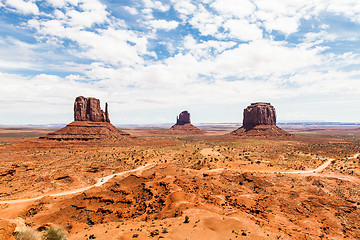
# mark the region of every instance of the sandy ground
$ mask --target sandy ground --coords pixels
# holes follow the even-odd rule
[[[222,135],[186,136],[162,136],[161,132],[154,134],[139,130],[138,137],[141,141],[136,146],[124,143],[54,142],[39,141],[30,137],[24,139],[18,136],[2,138],[0,157],[0,218],[13,221],[20,217],[33,229],[50,224],[64,227],[70,239],[261,239],[357,239],[360,234],[360,212],[359,145],[345,138],[251,139],[245,139]],[[185,222],[187,216],[190,222]]]

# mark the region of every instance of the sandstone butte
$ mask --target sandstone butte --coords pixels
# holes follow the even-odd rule
[[[74,108],[74,121],[81,121],[102,122],[110,122],[108,110],[108,105],[106,102],[105,107],[105,112],[101,109],[100,104],[100,100],[92,97],[86,98],[82,96],[80,96],[75,99]]]
[[[176,124],[171,127],[170,130],[170,131],[174,133],[185,134],[183,133],[190,134],[204,134],[204,131],[203,131],[196,127],[191,124],[190,118],[190,114],[188,111],[184,111],[180,113],[176,120]]]
[[[276,125],[276,112],[274,107],[270,103],[258,102],[257,103],[253,103],[244,110],[243,115],[243,126],[232,132],[230,134],[241,136],[262,136],[266,137],[277,136],[292,136],[290,134]]]
[[[74,121],[69,124],[65,127],[39,138],[41,139],[58,140],[66,140],[119,140],[130,137],[130,135],[118,129],[110,123],[110,120],[108,110],[108,105],[106,102],[105,108],[105,112],[101,109],[100,104],[100,100],[92,97],[87,98],[82,96],[80,96],[75,99],[74,108]]]

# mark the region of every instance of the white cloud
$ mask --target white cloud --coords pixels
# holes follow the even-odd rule
[[[35,62],[39,59],[36,58],[36,50],[39,46],[31,44],[12,38],[3,38],[5,39],[0,38],[0,51],[2,54],[0,60],[0,69],[9,69],[13,70],[18,69],[16,70],[23,69],[31,69],[35,70],[35,69],[39,70],[40,64]]]
[[[271,1],[261,0],[254,0],[254,4],[257,6],[257,10],[255,13],[256,18],[262,21],[265,28],[269,31],[275,30],[280,31],[286,34],[290,34],[298,31],[300,24],[300,19],[308,19],[320,13],[319,12],[324,10],[325,5],[325,1],[321,0],[314,2],[311,0],[294,0],[290,1],[282,0],[275,0]]]
[[[106,10],[106,6],[97,0],[86,0],[88,1],[81,0],[83,1],[79,1],[79,6],[82,11],[78,11],[74,9],[67,10],[65,14],[68,18],[67,23],[72,26],[84,28],[85,27],[90,27],[94,24],[99,24],[103,23],[108,20],[107,19],[108,12]]]
[[[180,1],[176,0],[171,0],[174,5],[175,10],[181,14],[181,18],[185,20],[187,15],[192,15],[196,13],[197,8],[198,7],[191,3],[191,0],[184,0]]]
[[[338,1],[332,0],[327,6],[327,10],[331,12],[333,12],[337,14],[342,14],[351,19],[352,21],[360,23],[360,15],[359,17],[360,11],[360,2],[356,0],[348,0]]]
[[[340,50],[327,43],[342,40],[355,41],[357,36],[353,33],[346,35],[334,31],[331,21],[321,24],[324,11],[340,15],[357,22],[357,2],[348,0],[339,2],[324,0],[272,0],[209,0],[200,2],[192,0],[173,0],[169,1],[143,0],[143,8],[120,6],[131,14],[141,14],[127,26],[126,20],[112,15],[113,11],[98,0],[48,0],[54,10],[39,13],[20,25],[19,32],[28,30],[25,26],[35,32],[37,44],[30,44],[14,39],[0,38],[0,69],[11,73],[18,69],[42,70],[44,74],[28,75],[0,73],[2,113],[14,114],[13,110],[6,110],[7,102],[12,101],[20,106],[15,110],[27,112],[31,117],[30,109],[40,112],[35,106],[40,106],[53,114],[58,114],[50,107],[52,102],[59,102],[61,110],[72,118],[72,102],[77,95],[93,96],[111,103],[112,116],[119,120],[126,112],[141,112],[156,108],[173,108],[180,105],[198,106],[233,106],[240,102],[247,103],[258,100],[307,99],[336,96],[341,100],[351,96],[351,102],[360,94],[359,75],[360,56],[355,43],[353,52],[322,51],[327,48]],[[42,53],[53,54],[56,49],[65,52],[63,61],[50,62],[44,65],[44,58],[38,58]],[[171,53],[168,57],[155,59],[157,52],[148,50],[157,45],[168,45]],[[278,41],[273,31],[279,31],[288,36],[292,34],[299,42]],[[162,13],[164,18],[158,20],[156,12],[170,11],[170,4],[179,15],[173,16]],[[305,20],[315,19],[313,28],[304,27],[300,24]],[[8,0],[7,2],[32,4],[36,6],[35,1]],[[62,77],[49,74],[52,70],[64,72],[66,76]],[[8,5],[20,12],[20,7]],[[175,32],[154,31],[160,29]],[[19,103],[19,96],[25,100]]]
[[[138,13],[137,9],[132,7],[127,6],[123,6],[125,7],[123,8],[131,14],[134,15],[138,14]]]
[[[244,18],[249,16],[254,12],[256,8],[254,4],[251,1],[247,0],[216,0],[210,5],[215,9],[221,14],[231,15],[237,18]]]
[[[179,24],[177,21],[173,21],[159,20],[152,20],[148,22],[153,28],[158,29],[162,29],[168,31],[172,30],[177,28]]]
[[[65,6],[66,6],[67,1],[65,0],[48,0],[46,1],[54,7],[57,8],[61,8]]]
[[[91,32],[80,31],[69,37],[71,39],[75,40],[83,47],[84,51],[78,54],[90,59],[99,60],[116,65],[121,64],[128,65],[132,65],[144,62],[140,55],[146,54],[148,53],[146,49],[147,42],[146,38],[137,36],[136,34],[130,31],[121,29],[117,30],[111,28],[102,31],[98,34]]]
[[[146,8],[149,8],[158,10],[164,12],[169,11],[170,7],[169,5],[164,5],[162,2],[154,0],[143,0],[143,2]]]
[[[215,59],[210,65],[209,69],[220,69],[217,74],[222,77],[226,78],[227,76],[250,77],[250,78],[263,76],[292,74],[292,73],[306,68],[313,67],[321,63],[321,57],[317,55],[318,53],[316,49],[310,50],[299,48],[291,48],[284,46],[279,43],[272,42],[268,40],[259,40],[246,44],[242,44],[237,48],[230,50],[224,52]]]
[[[238,20],[233,19],[226,21],[223,25],[224,29],[228,31],[229,31],[229,37],[233,37],[238,39],[242,41],[251,41],[259,39],[263,38],[262,37],[262,30],[258,28],[255,24],[249,24],[249,22],[245,20]]]
[[[313,45],[318,44],[325,42],[332,42],[337,40],[341,37],[334,33],[331,34],[324,30],[323,30],[319,32],[310,32],[304,35],[305,39],[305,42],[315,44]]]
[[[188,21],[191,25],[199,30],[201,34],[206,36],[209,35],[216,35],[218,32],[219,27],[221,27],[223,22],[223,18],[217,15],[215,15],[211,13],[202,5],[200,5],[197,10],[197,13]]]
[[[22,0],[6,0],[5,4],[6,4],[9,6],[14,8],[21,13],[26,15],[31,14],[38,15],[39,13],[39,9],[34,0],[30,0],[26,1]]]
[[[42,36],[53,37],[72,40],[78,44],[81,48],[76,52],[68,51],[76,56],[90,59],[98,61],[98,60],[117,65],[119,64],[130,65],[143,63],[142,55],[153,55],[147,51],[147,38],[144,34],[129,30],[124,29],[126,25],[113,23],[105,29],[98,29],[97,31],[85,30],[82,28],[89,27],[95,23],[100,23],[104,21],[108,21],[107,16],[108,14],[105,10],[106,7],[94,0],[91,4],[83,4],[82,9],[87,11],[79,12],[72,8],[66,10],[66,18],[56,9],[55,14],[59,19],[41,19],[43,20],[33,19],[28,21],[28,26],[37,30],[38,34]],[[169,26],[158,26],[170,28],[175,25],[171,21]],[[90,10],[95,8],[98,10]]]
[[[48,2],[52,5],[55,9],[53,14],[54,18],[47,21],[61,20],[61,25],[74,27],[82,29],[91,27],[95,24],[102,24],[108,22],[108,16],[109,14],[106,10],[106,6],[97,0],[67,0],[55,1],[53,0]]]
[[[197,59],[203,59],[212,58],[226,50],[231,48],[235,46],[237,42],[227,41],[213,41],[215,40],[206,41],[199,43],[190,35],[189,35],[184,38],[184,50],[189,50],[191,55],[195,57]]]

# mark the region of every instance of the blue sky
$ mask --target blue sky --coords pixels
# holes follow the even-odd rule
[[[0,124],[34,124],[67,123],[73,120],[73,101],[78,95],[98,97],[103,105],[108,101],[111,121],[116,124],[173,123],[180,111],[189,110],[193,122],[242,122],[242,110],[252,102],[263,101],[272,103],[277,111],[278,121],[299,121],[303,120],[322,121],[360,122],[360,2],[356,0],[339,1],[335,0],[206,0],[202,1],[184,0],[140,0],[136,1],[124,0],[0,0],[0,7]]]

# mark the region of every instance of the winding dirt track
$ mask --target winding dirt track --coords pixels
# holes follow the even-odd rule
[[[69,195],[82,192],[87,190],[93,187],[97,187],[102,185],[111,179],[115,176],[122,176],[129,173],[137,172],[141,172],[152,167],[155,164],[146,164],[148,165],[141,166],[135,169],[113,174],[99,179],[96,184],[89,186],[69,191],[52,194],[44,195],[38,197],[26,199],[10,200],[0,201],[0,204],[8,204],[23,203],[37,200],[47,196],[53,197]],[[312,170],[300,171],[287,171],[283,172],[271,171],[249,171],[252,172],[270,173],[293,174],[300,174],[304,175],[311,174],[316,174],[321,172],[332,163],[336,159],[330,158],[317,168]],[[220,172],[226,170],[235,171],[239,171],[239,169],[233,169],[220,168],[216,169],[212,169],[204,172]],[[354,159],[358,157],[360,153],[356,153],[353,157],[349,157],[348,159]],[[205,149],[207,150],[201,154],[209,154],[213,150]],[[347,180],[351,180],[345,177],[339,177]],[[328,174],[323,176],[329,176]],[[330,177],[336,177],[335,175]]]
[[[331,158],[322,158],[328,160],[325,162],[317,168],[316,169],[308,170],[285,171],[284,172],[274,171],[264,171],[250,170],[246,170],[246,172],[250,172],[269,173],[274,173],[289,174],[312,175],[321,173],[324,169],[328,167],[335,159]],[[341,179],[352,181],[357,180],[356,178],[352,177],[343,176],[327,175],[323,175],[326,177],[335,177]],[[234,171],[242,171],[238,169],[237,169],[217,168],[219,169],[214,169],[206,171],[205,170],[206,173],[213,172],[220,172],[225,170]],[[353,156],[348,158],[349,159],[353,159],[357,158],[360,154],[360,153],[358,153]]]
[[[118,173],[117,173],[98,179],[97,183],[93,185],[69,191],[52,194],[43,195],[38,197],[26,199],[10,200],[0,201],[0,204],[11,204],[28,202],[37,200],[42,198],[46,196],[55,197],[69,195],[82,192],[87,190],[93,187],[97,187],[102,185],[111,179],[115,176],[122,176],[129,173],[137,172],[141,172],[149,168],[155,164],[146,164],[148,165],[141,166],[135,169],[130,170]]]

